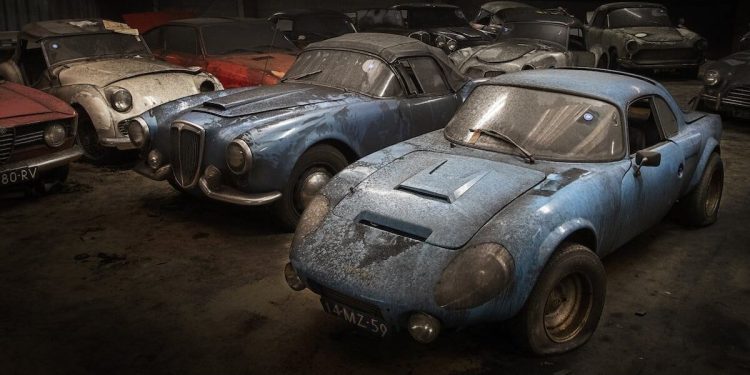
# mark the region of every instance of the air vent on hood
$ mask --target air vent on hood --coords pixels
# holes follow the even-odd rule
[[[384,217],[368,211],[362,212],[361,214],[354,220],[360,224],[368,226],[387,232],[400,236],[423,242],[431,235],[432,231],[431,229],[396,219]]]

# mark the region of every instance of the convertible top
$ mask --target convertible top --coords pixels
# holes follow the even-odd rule
[[[310,44],[305,50],[320,49],[349,49],[374,54],[379,56],[391,64],[399,58],[421,56],[432,56],[438,63],[444,72],[449,84],[456,91],[469,79],[458,71],[442,50],[428,45],[416,39],[394,34],[376,33],[352,33]]]
[[[578,28],[583,27],[582,22],[575,17],[569,15],[558,13],[553,13],[548,11],[538,10],[531,8],[515,8],[510,10],[506,16],[506,22],[510,23],[515,22],[548,22],[561,23],[573,28]]]
[[[656,3],[640,2],[618,2],[616,3],[610,3],[602,5],[597,8],[595,12],[608,12],[614,10],[625,8],[644,8],[642,7],[650,8],[654,8],[652,7],[667,9],[663,4]]]
[[[526,9],[536,9],[536,7],[524,3],[512,1],[492,1],[494,2],[489,2],[482,5],[481,8],[482,9],[493,14],[494,14],[502,10],[511,9],[521,8]]]
[[[59,20],[41,21],[29,23],[24,26],[21,31],[21,38],[36,41],[49,37],[69,35],[76,35],[100,33],[114,33],[115,31],[105,28],[103,19],[65,19]]]
[[[633,99],[649,95],[658,95],[668,101],[672,98],[662,85],[650,79],[629,73],[587,68],[558,68],[523,71],[499,76],[482,83],[485,84],[507,85],[533,88],[548,91],[557,91],[588,96],[615,104],[621,109],[625,109]]]

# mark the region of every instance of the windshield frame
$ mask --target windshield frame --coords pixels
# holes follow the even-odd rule
[[[476,89],[485,86],[511,87],[543,92],[562,94],[583,98],[599,101],[613,106],[616,110],[618,116],[618,120],[621,125],[622,151],[619,155],[614,156],[610,159],[606,160],[577,159],[565,158],[555,158],[531,152],[536,161],[543,161],[569,163],[576,163],[599,164],[610,163],[622,161],[630,158],[628,151],[627,123],[623,119],[627,118],[620,105],[610,100],[585,93],[556,89],[524,86],[519,84],[505,83],[501,84],[481,83],[474,87],[462,106],[467,102]],[[459,139],[454,139],[448,136],[447,131],[448,125],[442,129],[443,136],[448,142],[460,145],[469,148],[500,154],[514,156],[518,156],[516,152],[507,152],[499,150],[496,148],[487,147],[477,144],[470,144]],[[513,139],[517,142],[520,141]]]
[[[316,81],[299,80],[283,78],[280,82],[290,82],[316,85],[338,89],[348,92],[352,92],[369,97],[378,99],[401,98],[407,98],[407,90],[400,73],[395,69],[393,65],[378,55],[368,52],[357,50],[343,48],[329,47],[324,48],[305,49],[297,55],[297,59],[304,53],[318,51],[340,51],[360,54],[373,57],[383,63],[394,75],[398,83],[402,95],[388,96],[377,96],[370,93],[354,90],[348,88],[340,87]],[[292,65],[296,64],[296,60]]]
[[[560,26],[566,29],[566,33],[565,44],[561,44],[557,42],[546,39],[537,38],[521,37],[516,36],[504,38],[499,37],[502,35],[499,31],[494,41],[498,42],[502,40],[522,39],[531,40],[537,40],[545,43],[557,45],[562,47],[566,51],[568,50],[568,46],[570,42],[570,26],[566,24],[561,22],[549,21],[512,21],[508,22],[504,22],[503,26],[511,24],[522,24],[539,25],[539,24]]]
[[[58,66],[73,62],[93,60],[104,59],[110,59],[120,57],[133,57],[138,55],[121,54],[103,55],[82,57],[60,61],[50,65],[50,59],[47,52],[46,44],[45,42],[51,39],[66,38],[72,38],[82,36],[98,35],[119,34],[114,32],[97,32],[95,33],[89,33],[73,34],[50,36],[39,39],[37,42],[42,51],[46,63],[49,69]],[[147,58],[154,58],[153,53],[145,41],[142,34],[138,34],[137,36],[140,40],[140,42],[148,53],[148,55],[140,57]],[[123,35],[131,35],[129,34],[120,34]]]

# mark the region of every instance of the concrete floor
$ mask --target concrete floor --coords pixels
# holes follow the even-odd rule
[[[272,227],[264,210],[249,210],[181,197],[166,184],[149,181],[123,167],[104,169],[76,163],[64,192],[36,199],[0,199],[0,374],[269,374],[273,373],[454,374],[750,374],[750,243],[750,147],[750,122],[726,121],[722,149],[727,174],[719,222],[705,229],[686,229],[668,219],[604,260],[608,278],[607,302],[598,330],[586,346],[569,354],[547,358],[530,357],[518,351],[497,326],[484,326],[446,334],[431,346],[418,345],[405,334],[386,340],[375,339],[324,313],[313,293],[294,293],[284,284],[282,273],[292,235]],[[669,88],[683,103],[698,92],[697,82],[667,82]]]

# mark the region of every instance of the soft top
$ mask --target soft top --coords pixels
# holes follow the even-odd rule
[[[359,51],[377,55],[386,61],[392,63],[399,58],[421,56],[431,56],[438,62],[447,77],[449,84],[456,91],[469,79],[458,71],[442,50],[428,45],[415,39],[400,35],[380,33],[349,33],[341,36],[310,44],[305,50],[322,49],[342,49]]]
[[[35,41],[49,37],[101,33],[114,33],[115,31],[105,28],[103,19],[64,19],[60,20],[40,21],[26,24],[21,31],[21,38]],[[120,24],[116,22],[105,20],[114,24]]]
[[[279,18],[291,18],[302,15],[332,15],[339,16],[343,18],[348,18],[345,14],[337,11],[326,9],[290,9],[282,11],[277,12],[270,16],[267,20],[273,21]]]
[[[656,3],[640,2],[617,2],[615,3],[610,3],[602,5],[596,9],[596,12],[608,12],[614,10],[625,8],[658,8],[667,9],[663,4]]]
[[[547,11],[532,9],[534,8],[517,8],[509,11],[504,20],[509,23],[516,22],[552,22],[564,24],[572,28],[583,27],[582,22],[576,18],[572,16],[560,13],[555,13]]]
[[[509,9],[520,8],[533,9],[537,9],[530,5],[524,3],[512,1],[495,1],[493,2],[489,2],[482,5],[481,8],[482,9],[493,14],[494,14],[502,10]]]

